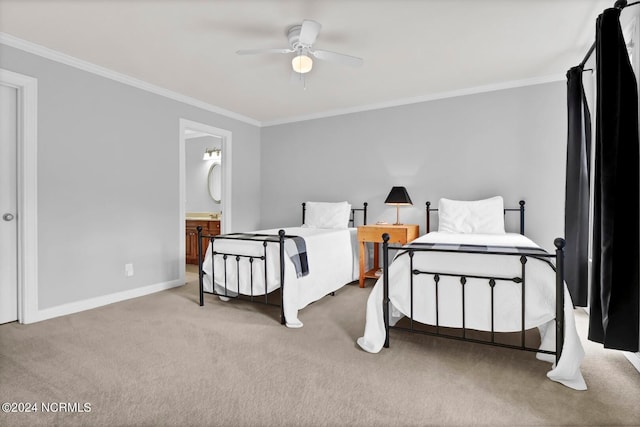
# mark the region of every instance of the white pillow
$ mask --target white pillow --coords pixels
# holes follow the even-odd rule
[[[332,203],[324,202],[306,202],[305,222],[304,226],[311,228],[320,228],[343,229],[348,228],[351,211],[351,205],[347,201],[343,202]]]
[[[500,234],[505,234],[504,219],[504,206],[503,197],[498,196],[487,199],[474,201],[459,201],[440,198],[438,211],[439,217],[439,226],[438,231],[442,232],[459,233]]]

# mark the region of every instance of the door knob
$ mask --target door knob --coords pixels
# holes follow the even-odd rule
[[[3,220],[8,221],[12,221],[15,217],[14,215],[10,213],[7,213],[2,216]]]

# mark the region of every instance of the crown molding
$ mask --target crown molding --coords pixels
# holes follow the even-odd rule
[[[331,110],[319,113],[291,117],[269,121],[260,121],[204,102],[103,67],[16,37],[6,33],[0,32],[0,43],[18,49],[107,78],[171,99],[211,112],[233,119],[259,127],[265,127],[331,117],[374,110],[407,105],[449,98],[471,95],[502,90],[554,82],[566,80],[565,74],[552,75],[528,79],[504,82],[427,95],[401,99],[341,109]]]
[[[535,85],[561,81],[565,80],[567,76],[559,74],[528,79],[512,81],[467,88],[457,90],[415,97],[407,98],[360,106],[350,108],[333,110],[320,113],[299,116],[278,120],[262,122],[262,127],[266,127],[309,120],[325,118],[355,113],[413,104],[443,99],[477,94],[502,90]]]
[[[249,124],[260,127],[261,123],[254,119],[204,102],[196,99],[152,84],[89,62],[74,57],[63,53],[19,38],[6,33],[0,32],[0,43],[51,60],[88,72],[140,89],[214,113]]]

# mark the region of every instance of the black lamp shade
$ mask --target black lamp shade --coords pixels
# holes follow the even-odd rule
[[[393,186],[391,190],[384,203],[394,205],[411,205],[413,204],[405,187]]]

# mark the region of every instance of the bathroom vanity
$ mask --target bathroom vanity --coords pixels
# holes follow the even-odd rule
[[[188,213],[186,217],[186,224],[185,228],[186,234],[186,252],[185,256],[187,264],[198,264],[197,253],[197,227],[201,226],[204,235],[220,235],[220,219],[217,215],[208,213],[202,214],[195,214]],[[207,247],[208,243],[208,239],[203,239],[203,249]]]

